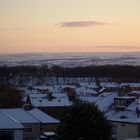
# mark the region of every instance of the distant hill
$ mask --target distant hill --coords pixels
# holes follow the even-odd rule
[[[140,65],[140,52],[124,53],[83,53],[78,53],[74,52],[76,53],[32,53],[14,54],[1,54],[0,57],[0,66],[6,65],[9,66],[28,65],[47,65],[50,67],[53,65],[58,65],[64,67],[77,67],[79,66],[102,65]]]

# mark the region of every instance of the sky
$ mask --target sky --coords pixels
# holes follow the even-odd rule
[[[140,0],[0,0],[0,53],[17,53],[40,52],[127,52],[140,51]]]

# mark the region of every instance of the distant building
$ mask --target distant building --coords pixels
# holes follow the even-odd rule
[[[59,93],[50,95],[46,94],[29,94],[30,101],[29,105],[30,104],[33,106],[31,107],[36,107],[50,115],[54,117],[59,118],[59,117],[63,111],[64,110],[71,106],[71,101],[70,103],[68,96],[66,94],[62,94]]]

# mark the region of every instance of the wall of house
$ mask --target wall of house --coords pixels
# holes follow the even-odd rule
[[[116,127],[116,133],[117,131],[116,135],[116,139],[119,140],[123,140],[127,138],[136,137],[138,137],[138,125],[136,124],[120,123],[121,122],[117,123],[113,123]]]
[[[23,140],[23,130],[15,130],[14,133],[14,140]]]
[[[36,139],[40,137],[40,124],[38,123],[36,124],[23,124],[25,128],[32,128],[32,131],[31,132],[23,131],[23,139],[26,140],[31,140],[32,138],[32,140]]]
[[[57,131],[59,124],[42,124],[41,127],[42,131],[41,129],[42,132],[47,132],[52,131],[57,132]]]
[[[62,107],[40,107],[39,109],[49,115],[57,119],[61,119],[60,118],[62,115],[64,111],[68,109],[69,108],[64,106]]]

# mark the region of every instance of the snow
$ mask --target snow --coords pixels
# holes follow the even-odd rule
[[[42,135],[39,137],[42,139],[47,139],[49,137]]]
[[[32,88],[37,89],[47,90],[47,89],[51,92],[61,92],[61,90],[67,87],[75,89],[76,87],[72,85],[56,85],[52,86],[35,86]]]
[[[131,93],[132,95],[135,94],[140,95],[140,91],[132,91]]]
[[[51,124],[55,124],[60,123],[60,121],[54,118],[43,112],[36,108],[33,109],[26,112],[30,113],[28,114],[32,114],[31,115],[42,123]]]
[[[110,111],[105,115],[108,116],[108,120],[118,122],[133,123],[135,124],[140,123],[140,118],[138,118],[135,111],[126,111],[128,110],[124,111],[118,111],[112,110]]]
[[[100,89],[99,92],[99,93],[103,92],[106,88],[104,87]]]
[[[116,93],[111,93],[105,92],[105,93],[98,95],[100,96],[94,97],[90,97],[86,96],[82,97],[84,96],[79,96],[80,99],[86,101],[91,102],[89,103],[94,103],[98,106],[101,111],[106,112],[109,108],[114,102],[114,98],[118,96],[117,95]]]
[[[114,98],[118,95],[115,93],[107,93],[105,94],[105,93],[101,95],[105,95],[104,96],[101,96],[103,97],[99,100],[97,100],[96,104],[102,112],[104,112],[108,111],[108,110],[114,103]]]
[[[113,108],[109,110],[108,111],[106,114],[106,115],[108,118],[108,120],[118,122],[133,123],[135,124],[140,123],[140,119],[138,116],[137,118],[136,108],[138,107],[140,110],[140,105],[136,103],[138,102],[135,100],[130,104],[129,105],[129,106],[124,109],[126,110],[122,110],[124,111],[118,110],[116,112],[115,108]],[[135,98],[133,97],[125,96],[123,97],[116,97],[114,98],[119,98],[128,99]]]
[[[47,136],[55,136],[56,134],[57,133],[53,132],[49,131],[51,132],[44,132],[43,134]]]
[[[119,96],[121,97],[115,97],[118,99],[135,99],[135,97],[123,96]]]
[[[88,82],[90,83],[84,82],[80,82],[80,86],[82,87],[86,87],[87,86],[89,88],[93,88],[94,89],[98,88],[95,82]]]
[[[33,117],[23,109],[21,108],[15,108],[13,109],[0,109],[1,112],[13,118],[20,123],[24,123],[22,124],[27,123],[40,123],[38,120]]]
[[[131,87],[140,87],[140,83],[122,83],[121,82],[120,87],[128,86],[129,85]]]
[[[83,88],[78,88],[75,90],[77,95],[87,96],[91,96],[99,94],[93,89],[84,88],[82,87]]]
[[[96,92],[97,86],[95,82],[89,82],[83,81],[82,83],[82,79],[79,78],[79,87],[77,87],[73,85],[62,85],[44,86],[46,85],[40,86],[34,86],[34,91],[33,89],[30,93],[28,90],[28,92],[32,105],[35,107],[63,107],[63,106],[67,107],[73,104],[69,101],[69,100],[67,95],[63,92],[63,90],[65,87],[69,87],[75,89],[77,97],[82,100],[87,101],[91,103],[95,103],[102,112],[104,112],[108,119],[108,120],[117,122],[136,123],[140,123],[140,119],[137,116],[136,112],[136,108],[139,108],[140,111],[140,100],[137,99],[135,94],[140,94],[140,91],[136,89],[138,91],[132,91],[131,94],[133,96],[118,96],[116,91],[112,92],[105,92],[104,88],[109,88],[116,89],[119,87],[129,85],[132,87],[140,87],[140,83],[122,83],[119,85],[118,83],[114,82],[101,82],[102,89],[100,89],[104,92],[101,94],[100,94]],[[117,111],[115,110],[114,101],[115,98],[119,99],[136,99],[128,106],[122,111]],[[46,90],[47,88],[51,93],[52,91],[52,96],[55,97],[51,100],[48,100],[47,95],[48,94],[42,94],[38,89]],[[38,111],[33,111],[35,115],[39,117],[38,113],[35,113]],[[44,117],[42,115],[42,119],[40,115],[42,122],[44,121]],[[27,88],[26,90],[25,88],[25,94],[26,92]]]
[[[136,138],[127,138],[124,140],[140,140],[140,138],[138,137]]]
[[[87,101],[91,103],[95,103],[96,101],[101,99],[101,97],[97,97],[87,96],[79,96],[79,100],[80,99],[84,101]]]
[[[108,117],[107,116],[108,120],[115,122],[121,122],[130,123],[134,123],[135,122],[136,124],[136,118],[134,119],[132,119],[132,116],[131,118],[132,114],[131,115],[130,117],[130,113],[128,110],[127,112],[121,111],[115,112],[117,111],[112,111],[110,112],[109,112],[106,114]],[[136,114],[134,113],[133,113],[134,116]],[[123,115],[123,119],[122,117]]]
[[[118,88],[119,86],[119,84],[115,82],[104,82],[106,83],[102,82],[101,81],[101,86],[109,88]]]
[[[0,129],[23,129],[24,128],[23,125],[22,125],[14,119],[0,111]]]

